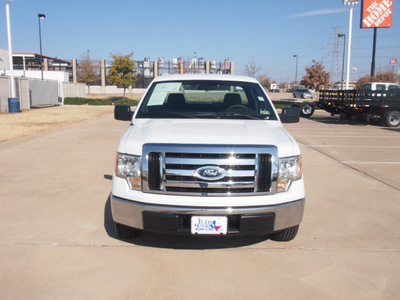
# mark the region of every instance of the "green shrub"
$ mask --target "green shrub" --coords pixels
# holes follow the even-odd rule
[[[115,102],[119,100],[123,100],[123,97],[119,96],[115,96],[107,98],[109,99],[113,102]]]
[[[94,105],[92,106],[103,105],[112,105],[112,101],[108,99],[87,99],[88,106],[89,105]]]
[[[116,105],[119,104],[123,104],[133,106],[137,106],[138,102],[138,100],[126,99],[119,99],[114,102]]]
[[[119,104],[123,104],[133,106],[137,106],[138,102],[138,100],[126,99],[121,98],[123,97],[110,97],[106,99],[92,99],[77,97],[68,97],[64,98],[64,105],[94,105],[92,106],[101,105],[106,105]]]
[[[87,103],[87,99],[86,98],[76,97],[68,97],[64,98],[64,105],[85,105]]]

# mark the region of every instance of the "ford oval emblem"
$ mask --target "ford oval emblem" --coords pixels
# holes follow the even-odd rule
[[[226,172],[224,169],[217,166],[204,166],[206,167],[202,167],[195,170],[195,176],[201,179],[206,180],[218,180],[223,178],[226,176]]]

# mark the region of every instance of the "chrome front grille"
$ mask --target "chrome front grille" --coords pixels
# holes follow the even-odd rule
[[[277,148],[273,146],[263,146],[255,145],[251,146],[235,145],[198,145],[164,144],[144,144],[143,149],[142,167],[143,171],[143,192],[184,195],[215,196],[246,195],[253,194],[271,194],[276,192],[277,176],[278,171],[277,166],[278,159]],[[210,168],[212,173],[218,170],[223,173],[217,179],[199,176],[198,171],[205,168]]]

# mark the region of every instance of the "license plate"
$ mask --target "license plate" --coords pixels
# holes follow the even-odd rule
[[[226,234],[227,232],[227,217],[225,216],[192,216],[191,221],[191,233],[194,234]]]

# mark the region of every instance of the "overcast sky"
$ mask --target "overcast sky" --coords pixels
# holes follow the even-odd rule
[[[349,7],[342,4],[342,0],[282,0],[278,1],[262,0],[122,0],[107,1],[103,0],[15,0],[10,2],[13,52],[32,52],[39,53],[38,13],[46,14],[46,19],[41,20],[43,55],[69,60],[80,57],[89,50],[92,58],[110,60],[110,53],[134,54],[133,59],[140,60],[149,56],[153,61],[162,55],[167,61],[175,57],[192,57],[196,51],[197,57],[202,57],[206,60],[222,61],[228,58],[235,63],[235,74],[242,74],[246,63],[253,57],[266,75],[278,82],[294,80],[295,66],[294,54],[298,55],[298,79],[304,74],[304,68],[312,64],[312,59],[321,60],[330,72],[333,53],[334,27],[341,27],[341,31],[348,36],[349,14]],[[357,73],[351,73],[351,79],[355,80],[370,73],[372,53],[373,29],[360,29],[360,3],[354,6],[353,23],[353,42],[351,68],[357,68]],[[394,1],[392,28],[378,29],[376,63],[377,71],[390,69],[390,59],[395,57],[400,64],[400,1]],[[7,39],[5,1],[2,1],[0,16],[0,48],[8,48]],[[340,52],[340,64],[342,56]]]

